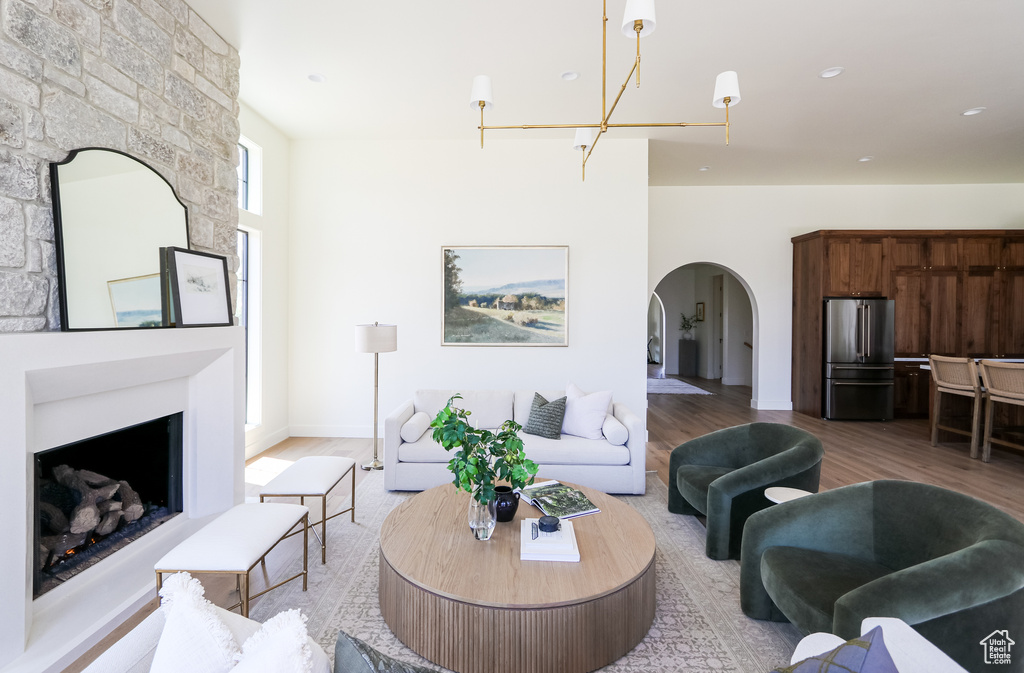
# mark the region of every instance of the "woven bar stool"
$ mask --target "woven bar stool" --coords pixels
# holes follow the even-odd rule
[[[959,358],[929,355],[932,379],[935,385],[934,403],[931,418],[931,445],[937,447],[938,431],[942,430],[971,437],[970,457],[978,458],[981,412],[984,395],[976,363],[972,358]],[[957,428],[940,424],[941,394],[951,394],[973,398],[971,432]]]
[[[1010,441],[992,437],[994,406],[995,402],[1024,406],[1024,363],[999,362],[990,360],[982,360],[980,364],[981,373],[987,393],[988,401],[985,418],[984,440],[982,458],[983,462],[989,462],[992,443],[1024,450],[1024,443]]]

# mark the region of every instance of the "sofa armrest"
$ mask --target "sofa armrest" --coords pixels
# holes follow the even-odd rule
[[[625,446],[629,451],[633,485],[632,494],[644,494],[646,487],[646,430],[645,423],[624,404],[616,402],[613,406],[613,416],[627,428],[628,436]]]
[[[408,400],[400,405],[385,418],[384,425],[383,447],[384,477],[384,485],[386,490],[395,490],[396,482],[395,469],[398,463],[398,451],[402,441],[400,433],[402,426],[414,415],[414,405],[412,400]]]

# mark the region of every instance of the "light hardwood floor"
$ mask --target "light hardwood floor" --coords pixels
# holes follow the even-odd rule
[[[670,451],[685,441],[721,428],[757,421],[786,423],[810,431],[821,439],[825,447],[821,479],[822,490],[874,479],[905,479],[929,483],[962,492],[988,502],[1024,521],[1024,454],[994,446],[990,464],[969,458],[967,443],[950,434],[951,441],[932,447],[926,420],[901,420],[886,422],[846,422],[826,421],[787,411],[761,411],[750,408],[751,388],[740,386],[722,386],[720,382],[688,377],[686,381],[714,394],[709,396],[656,394],[648,396],[648,424],[647,465],[667,484]],[[373,453],[371,439],[290,438],[246,462],[249,478],[258,479],[260,471],[272,472],[305,455],[340,455],[354,458],[359,463],[367,462]],[[76,673],[156,608],[156,599],[63,672]],[[228,605],[237,600],[232,580],[205,582],[208,597],[217,604]],[[272,574],[286,561],[299,552],[298,536],[287,540],[268,557],[268,574]],[[338,511],[348,495],[348,488],[342,484],[329,499],[328,512]],[[260,484],[246,483],[246,496],[258,498]],[[253,592],[265,586],[260,577],[254,577]],[[344,525],[346,517],[339,517],[327,525]],[[311,571],[315,572],[316,553],[310,552]],[[368,473],[357,468],[357,485]]]
[[[1024,521],[1024,454],[994,446],[990,464],[969,458],[969,443],[952,434],[941,433],[950,439],[931,447],[927,420],[921,419],[898,420],[886,422],[859,422],[827,421],[788,411],[761,411],[750,408],[750,387],[724,386],[717,382],[698,378],[681,379],[715,394],[710,396],[661,394],[648,396],[648,469],[655,469],[667,484],[670,451],[683,442],[721,428],[757,421],[786,423],[807,430],[821,439],[825,448],[820,484],[823,490],[864,481],[880,479],[903,479],[929,483],[961,492],[985,501]]]

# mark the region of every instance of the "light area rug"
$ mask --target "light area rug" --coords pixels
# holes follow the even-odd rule
[[[647,392],[654,394],[682,394],[713,395],[713,393],[708,392],[690,384],[676,379],[667,378],[663,379],[657,379],[647,378]]]
[[[739,603],[739,565],[737,561],[716,561],[705,557],[705,528],[693,517],[667,512],[667,488],[654,473],[648,473],[646,495],[618,497],[638,510],[651,526],[656,538],[657,606],[654,622],[646,638],[626,656],[600,670],[605,673],[752,673],[787,664],[801,634],[788,623],[755,621],[743,615]],[[328,564],[321,566],[315,540],[311,535],[309,589],[302,593],[300,582],[291,582],[263,596],[250,612],[253,618],[262,622],[283,610],[298,607],[308,618],[308,633],[333,658],[334,645],[339,629],[363,640],[380,651],[404,661],[443,670],[415,654],[394,637],[381,616],[378,605],[378,531],[387,513],[412,494],[384,491],[382,473],[372,471],[357,487],[357,523],[352,524],[345,515],[328,522]],[[298,571],[300,559],[292,567],[282,569],[281,578]]]

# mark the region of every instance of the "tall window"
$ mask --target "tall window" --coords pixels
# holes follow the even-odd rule
[[[262,149],[243,135],[239,140],[238,193],[238,204],[240,212],[236,254],[238,258],[235,316],[238,324],[245,329],[246,355],[246,424],[250,428],[259,425],[261,421],[262,374],[261,369],[261,322],[261,240],[259,218],[252,217],[262,215]]]
[[[238,178],[238,208],[245,210],[249,210],[249,149],[244,145],[239,143],[238,147],[239,153],[239,164],[237,168]]]

